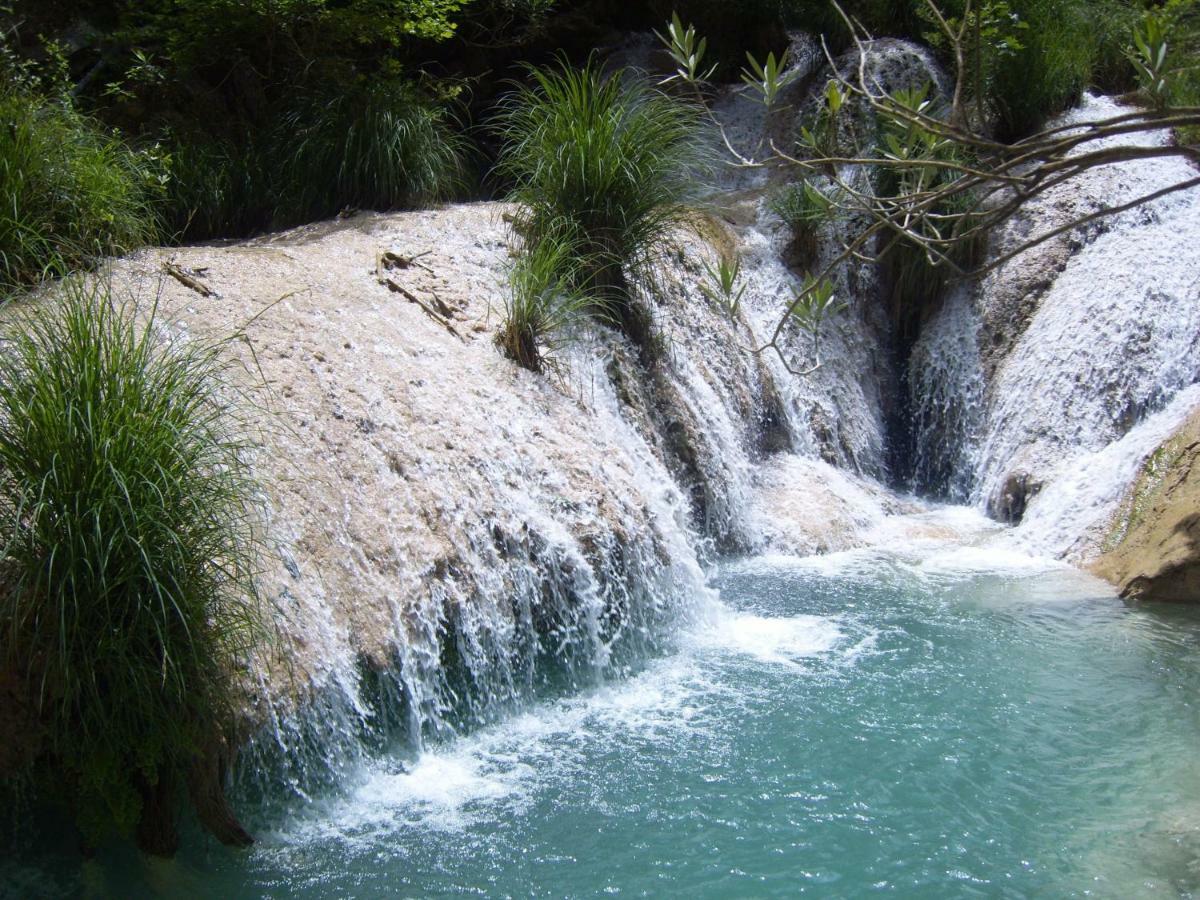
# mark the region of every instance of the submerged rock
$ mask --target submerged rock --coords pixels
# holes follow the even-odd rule
[[[1200,603],[1200,423],[1199,411],[1148,459],[1126,501],[1106,552],[1090,567],[1093,572],[1115,584],[1126,598],[1145,601]]]

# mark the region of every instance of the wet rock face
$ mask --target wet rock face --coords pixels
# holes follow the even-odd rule
[[[1024,516],[1028,504],[1042,489],[1044,483],[1027,472],[1019,471],[1009,474],[999,491],[988,501],[988,514],[1001,522],[1009,524],[1019,524]]]
[[[1057,235],[981,275],[961,282],[925,326],[910,359],[917,487],[977,505],[1003,521],[1021,524],[1021,540],[1028,549],[1080,561],[1095,558],[1115,509],[1148,452],[1159,445],[1185,420],[1194,402],[1183,395],[1195,385],[1200,366],[1200,309],[1195,272],[1200,262],[1200,247],[1193,237],[1200,224],[1200,191],[1192,188]],[[1155,158],[1096,168],[1055,187],[1023,206],[1018,214],[991,235],[986,257],[995,261],[1033,237],[1049,234],[1082,216],[1165,189],[1194,177],[1194,170],[1181,159]],[[1081,106],[1058,121],[1062,126],[1121,114],[1125,108],[1110,98],[1087,96]],[[1166,136],[1156,133],[1121,138],[1145,147],[1160,147]]]
[[[1117,585],[1123,597],[1139,601],[1200,603],[1200,430],[1200,412],[1196,412],[1188,422],[1147,461],[1116,523],[1108,551],[1093,564],[1092,571]]]

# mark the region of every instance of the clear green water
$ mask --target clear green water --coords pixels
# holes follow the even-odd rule
[[[919,561],[865,552],[809,561],[755,559],[727,566],[716,578],[724,606],[680,638],[678,650],[625,681],[532,708],[517,718],[431,749],[415,761],[380,759],[349,777],[344,792],[260,821],[260,843],[246,855],[204,846],[167,865],[122,858],[93,864],[82,874],[71,864],[29,859],[21,883],[98,896],[264,897],[518,896],[857,897],[1170,897],[1200,895],[1200,616],[1191,611],[1127,607],[1081,575],[965,549]]]

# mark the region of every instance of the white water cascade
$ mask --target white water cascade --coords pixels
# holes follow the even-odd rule
[[[822,367],[798,377],[774,354],[746,352],[766,339],[805,275],[788,253],[789,235],[766,201],[789,174],[760,167],[730,167],[709,211],[719,236],[680,235],[651,298],[663,354],[648,368],[612,333],[596,334],[570,358],[560,385],[510,370],[486,340],[453,340],[434,328],[418,347],[384,315],[360,322],[381,357],[353,391],[339,397],[338,421],[361,422],[353,402],[370,411],[366,442],[380,459],[349,480],[381,479],[388,514],[376,522],[356,522],[350,504],[332,516],[356,577],[339,587],[285,579],[278,597],[303,678],[299,704],[268,699],[297,696],[264,679],[263,729],[242,772],[287,780],[302,797],[314,783],[328,783],[372,748],[400,739],[410,748],[511,715],[532,701],[628,674],[668,648],[688,622],[717,613],[705,565],[727,553],[813,554],[888,544],[1000,543],[1019,553],[1077,556],[1094,543],[1141,462],[1200,400],[1191,386],[1200,370],[1200,307],[1196,294],[1197,251],[1183,237],[1200,226],[1197,196],[1180,194],[1019,259],[976,285],[950,292],[913,350],[907,380],[915,402],[919,481],[937,483],[944,495],[985,508],[1017,470],[1044,487],[1030,501],[1020,530],[996,533],[976,515],[946,515],[888,489],[890,426],[903,387],[878,273],[865,263],[840,274],[837,287],[850,305],[822,335]],[[437,242],[446,264],[470,273],[463,306],[501,291],[506,254],[500,207],[477,206],[385,220],[374,233]],[[735,90],[717,99],[716,112],[740,152],[754,156],[817,100],[822,60],[808,47],[782,119]],[[1176,174],[1157,162],[1114,167],[1074,193],[1046,198],[1027,218],[1045,218],[1154,187]],[[733,322],[700,289],[717,244],[739,254],[746,287],[741,318]],[[928,56],[906,45],[885,41],[873,50],[879,74],[898,84],[917,84],[939,77]],[[831,257],[854,223],[827,224],[811,266]],[[387,390],[407,382],[408,421],[387,419]],[[781,346],[790,363],[805,364],[808,337],[789,333]],[[1090,99],[1079,117],[1112,109],[1108,101]],[[364,582],[380,596],[363,598]]]
[[[1195,397],[1185,390],[1200,379],[1200,247],[1194,237],[1200,227],[1200,189],[1171,194],[1135,209],[1089,225],[1019,256],[968,287],[953,291],[916,346],[910,363],[924,474],[949,494],[1019,520],[1024,543],[1042,552],[1076,555],[1095,544],[1082,536],[1102,528],[1143,459],[1196,407]],[[1079,215],[1120,204],[1195,176],[1191,166],[1178,158],[1122,162],[1091,171],[1037,199],[993,239],[991,253],[1001,253],[1025,237],[1046,231]],[[1122,108],[1110,99],[1090,96],[1062,124],[1115,116]],[[1170,140],[1164,133],[1121,138],[1150,146]]]

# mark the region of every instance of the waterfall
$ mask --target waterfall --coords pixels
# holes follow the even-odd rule
[[[901,393],[895,342],[875,265],[852,265],[838,276],[837,292],[850,306],[822,331],[821,366],[802,378],[787,369],[811,362],[811,338],[788,331],[777,354],[748,352],[766,341],[810,270],[833,258],[855,222],[827,222],[808,261],[790,256],[788,228],[769,210],[768,195],[789,177],[786,169],[730,166],[708,211],[704,235],[675,235],[655,284],[642,286],[655,313],[656,360],[645,366],[625,340],[601,328],[567,356],[553,378],[518,371],[497,355],[490,339],[508,257],[503,204],[468,204],[279,236],[235,248],[187,248],[188,265],[206,266],[256,296],[286,296],[249,333],[257,354],[244,360],[280,388],[284,427],[270,431],[260,467],[273,492],[267,530],[283,562],[263,580],[280,632],[253,667],[248,704],[258,731],[246,747],[248,792],[282,780],[301,798],[382,747],[409,752],[507,716],[536,700],[622,677],[670,649],[678,629],[713,609],[706,565],[723,553],[824,553],[889,538],[889,517],[922,516],[927,506],[889,493],[889,422]],[[984,508],[1018,469],[1030,478],[1023,546],[1040,553],[1077,554],[1077,537],[1094,533],[1134,467],[1189,403],[1198,368],[1197,251],[1183,239],[1200,207],[1193,195],[1173,197],[1047,248],[1036,263],[1015,261],[982,281],[951,292],[912,350],[907,378],[914,395],[920,480]],[[820,93],[819,56],[806,52],[784,109],[769,116],[752,99],[731,90],[718,97],[714,111],[742,152],[756,154],[768,135],[787,136]],[[437,298],[453,315],[453,333],[379,286],[363,264],[386,247],[435,251],[405,275],[406,291]],[[740,315],[732,318],[703,294],[704,268],[722,250],[740,255],[746,290]],[[939,77],[928,56],[894,41],[871,48],[879,78],[925,81]],[[1165,178],[1159,163],[1116,167],[1092,188],[1103,199]],[[202,308],[167,297],[182,320],[237,321],[246,301],[233,288]],[[1065,201],[1061,195],[1029,214],[1053,217]],[[147,278],[135,259],[117,277]],[[926,522],[913,533],[941,533]]]
[[[911,427],[917,452],[913,467],[915,484],[953,502],[968,502],[974,483],[974,462],[977,457],[985,386],[978,344],[980,324],[969,290],[959,284],[949,291],[938,313],[927,325],[910,353],[907,372],[910,394],[913,398]]]
[[[389,596],[388,659],[370,660],[354,649],[347,633],[332,637],[316,653],[324,673],[303,705],[274,717],[247,749],[254,762],[241,768],[253,782],[286,782],[303,797],[317,784],[331,784],[369,748],[398,740],[411,749],[503,717],[538,696],[581,688],[630,671],[669,645],[673,631],[711,603],[685,498],[659,458],[630,422],[601,358],[582,359],[576,364],[589,375],[588,423],[611,442],[609,454],[567,456],[564,462],[597,467],[587,477],[622,487],[602,496],[572,496],[569,483],[583,474],[516,449],[506,455],[479,454],[474,479],[441,482],[447,500],[438,529],[451,543],[421,573],[426,589],[414,597]],[[536,443],[537,418],[506,423],[511,441]],[[305,614],[286,637],[314,639]],[[328,619],[340,613],[316,602],[313,610]],[[422,565],[406,554],[404,564]]]
[[[1023,254],[949,296],[914,349],[911,372],[920,442],[918,469],[928,484],[941,484],[950,496],[968,499],[1004,519],[1030,518],[1023,528],[1030,546],[1058,554],[1081,552],[1076,539],[1114,509],[1134,464],[1155,447],[1143,438],[1160,432],[1148,423],[1200,376],[1200,248],[1193,237],[1200,225],[1200,190],[1176,193],[1085,227]],[[1194,174],[1185,161],[1168,158],[1119,163],[1090,171],[1035,200],[993,238],[990,253],[1002,253],[1023,239],[1079,216],[1169,186]],[[1118,446],[1134,455],[1103,477],[1117,479],[1081,508],[1078,492],[1070,489],[1094,460],[1116,454]],[[1089,96],[1062,124],[1115,115],[1123,108],[1110,99]],[[1170,139],[1165,133],[1124,138],[1150,147]],[[1186,408],[1166,417],[1177,424]],[[1050,506],[1066,506],[1047,518]]]
[[[766,207],[773,176],[762,169],[732,168],[712,207],[706,237],[681,233],[646,292],[658,339],[654,365],[644,366],[624,340],[602,328],[589,334],[550,380],[512,369],[487,341],[488,299],[502,296],[507,247],[502,206],[479,204],[378,219],[368,227],[274,237],[248,249],[279,254],[295,239],[307,255],[271,258],[288,283],[312,284],[312,294],[288,299],[258,325],[261,361],[267,379],[288,385],[289,419],[262,460],[268,482],[287,485],[275,496],[269,531],[287,565],[265,581],[280,623],[280,641],[258,664],[255,715],[262,725],[241,771],[288,783],[300,797],[382,745],[421,746],[510,715],[533,699],[619,677],[670,646],[674,633],[713,604],[703,563],[718,553],[848,546],[857,530],[877,524],[886,493],[860,476],[886,474],[886,404],[894,389],[883,315],[874,301],[874,272],[867,266],[850,273],[840,287],[853,310],[830,323],[823,337],[824,365],[809,378],[796,378],[773,353],[752,354],[799,289],[802,273],[784,262],[785,228]],[[438,248],[406,282],[411,292],[433,292],[457,312],[458,337],[370,289],[354,259],[371,258],[390,242],[409,249]],[[742,315],[733,319],[703,294],[704,265],[715,262],[714,244],[734,248],[742,258],[746,289]],[[751,99],[731,93],[717,103],[732,132],[761,147],[769,129],[793,127],[794,115],[769,119]],[[924,72],[928,58],[889,43],[878,48],[882,70]],[[818,495],[840,509],[836,537],[825,536],[826,522],[801,508]],[[800,358],[809,350],[806,336],[788,335],[784,355]],[[812,42],[796,59],[814,70],[821,56]],[[819,249],[828,259],[840,237],[832,229]],[[353,349],[334,367],[327,356],[342,345]],[[782,517],[760,513],[767,497]],[[211,263],[229,272],[231,258]]]
[[[877,267],[867,262],[841,266],[835,277],[836,296],[848,304],[848,310],[822,326],[819,369],[808,372],[815,360],[809,335],[787,328],[780,343],[780,355],[768,350],[764,356],[781,391],[796,451],[880,480],[888,477],[888,419],[899,391],[894,365],[892,326],[883,305]],[[747,279],[746,315],[759,346],[766,342],[800,289],[805,275],[819,271],[833,259],[862,222],[844,217],[821,226],[814,257],[797,259],[789,249],[790,229],[769,210],[769,197],[796,177],[790,166],[766,164],[754,167],[730,165],[720,186],[724,205],[720,213],[735,232]],[[740,90],[727,91],[715,103],[715,113],[733,147],[745,158],[763,162],[771,156],[770,142],[786,149],[798,136],[800,123],[820,109],[828,72],[822,51],[809,35],[793,34],[791,52],[793,79],[785,89],[776,108],[769,113],[758,99]],[[867,77],[889,90],[932,83],[942,88],[945,79],[928,51],[903,41],[879,40],[867,45]],[[848,166],[839,175],[851,184],[868,176],[860,168]],[[848,72],[857,65],[857,50],[836,61],[840,71]]]

